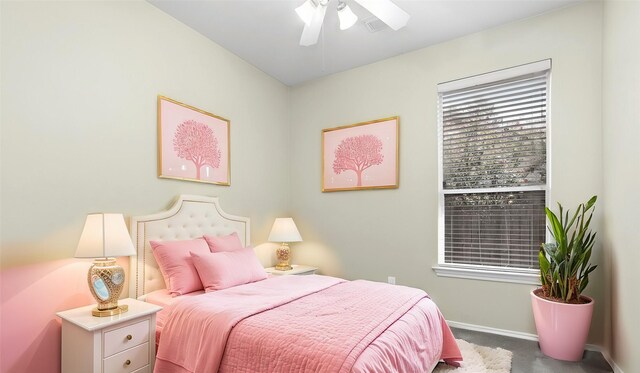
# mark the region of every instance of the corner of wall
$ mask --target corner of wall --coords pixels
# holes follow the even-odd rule
[[[640,174],[632,171],[635,160],[640,158],[640,151],[637,146],[637,140],[640,136],[638,124],[640,95],[640,51],[632,46],[640,44],[640,2],[607,0],[602,3],[603,9],[603,76],[602,115],[603,167],[604,212],[605,220],[603,236],[606,259],[607,310],[605,322],[606,337],[604,354],[616,372],[624,370],[635,371],[640,367],[640,343],[636,337],[640,332],[640,323],[636,316],[640,303],[635,295],[636,287],[632,280],[636,274],[636,264],[640,259],[640,254],[629,246],[640,241],[640,233],[637,228],[637,212],[635,207],[640,205],[640,197],[637,193],[637,185],[640,181]]]
[[[292,103],[293,87],[288,86],[286,87],[287,93],[287,127],[288,129],[287,134],[287,138],[285,142],[287,149],[287,189],[286,193],[287,197],[287,201],[286,211],[290,214],[292,214],[293,207],[292,186],[292,172],[293,174],[292,165],[292,148],[291,146],[293,138],[293,130],[292,107]]]

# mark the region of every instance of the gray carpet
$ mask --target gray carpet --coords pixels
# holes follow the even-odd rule
[[[613,372],[613,371],[600,352],[586,351],[582,362],[569,362],[559,361],[545,356],[540,350],[537,342],[479,332],[466,330],[457,328],[451,328],[456,338],[462,339],[479,345],[491,347],[500,347],[509,350],[513,352],[512,369],[512,373],[590,373]]]

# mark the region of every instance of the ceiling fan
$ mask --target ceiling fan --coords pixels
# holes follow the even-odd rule
[[[295,9],[296,12],[305,24],[299,44],[302,46],[309,46],[317,43],[324,19],[327,8],[331,0],[306,0],[303,4]],[[410,18],[409,14],[404,11],[390,0],[353,0],[394,30],[398,30],[405,26]],[[345,30],[354,25],[358,18],[343,0],[338,0],[337,10],[340,23],[340,29]]]

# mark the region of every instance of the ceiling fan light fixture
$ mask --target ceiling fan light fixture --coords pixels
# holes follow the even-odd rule
[[[306,0],[304,3],[295,9],[296,12],[301,19],[307,26],[311,24],[316,8],[316,6],[312,0]]]
[[[299,45],[303,46],[309,46],[313,45],[317,43],[325,16],[327,8],[327,6],[323,6],[321,2],[319,5],[314,8],[313,15],[309,24],[305,24],[301,37]]]
[[[344,30],[348,29],[354,25],[358,19],[358,18],[353,12],[348,5],[341,1],[340,1],[337,8],[340,25],[340,30]]]
[[[300,46],[309,46],[317,44],[322,28],[328,5],[331,0],[306,0],[303,4],[295,9],[296,12],[305,23],[299,43]],[[371,13],[382,22],[394,30],[398,30],[406,25],[410,17],[409,14],[400,8],[390,0],[353,0]],[[353,26],[358,19],[349,6],[346,5],[345,0],[338,0],[338,13],[341,30],[345,30]]]

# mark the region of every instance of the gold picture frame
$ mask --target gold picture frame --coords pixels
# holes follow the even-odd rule
[[[322,188],[322,192],[381,189],[394,189],[399,188],[399,135],[400,119],[398,115],[354,124],[325,129],[322,130]]]
[[[230,186],[230,120],[164,96],[158,94],[157,101],[157,127],[158,135],[157,139],[158,157],[157,169],[159,178],[173,179],[213,184],[225,186]]]

